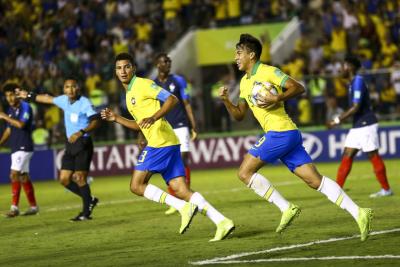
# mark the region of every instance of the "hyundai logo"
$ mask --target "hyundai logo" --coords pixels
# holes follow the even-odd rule
[[[323,145],[320,139],[314,135],[312,134],[306,133],[302,133],[303,140],[303,144],[306,150],[310,156],[313,160],[320,156],[322,152],[323,148]]]

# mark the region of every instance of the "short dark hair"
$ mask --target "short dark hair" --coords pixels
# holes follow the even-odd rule
[[[3,87],[3,93],[10,92],[14,92],[16,88],[20,87],[15,83],[6,83]]]
[[[118,54],[115,59],[115,64],[117,61],[124,60],[128,60],[132,65],[133,66],[137,65],[135,63],[134,57],[130,54],[125,52],[122,53]]]
[[[242,34],[241,33],[239,42],[236,44],[236,48],[240,48],[244,47],[250,51],[255,53],[256,60],[259,60],[261,55],[262,50],[262,46],[260,41],[256,38],[253,36],[249,34]]]
[[[169,58],[168,54],[165,52],[161,52],[157,54],[154,59],[154,64],[157,64],[158,60],[163,57]]]
[[[64,80],[65,81],[69,80],[73,80],[77,82],[75,83],[79,83],[80,79],[79,81],[79,78],[73,75],[69,75],[65,77]]]
[[[353,66],[354,72],[357,72],[361,67],[361,62],[356,56],[352,55],[348,55],[346,56],[344,61],[348,63]]]

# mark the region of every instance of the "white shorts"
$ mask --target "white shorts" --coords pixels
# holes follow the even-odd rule
[[[190,150],[190,145],[189,147],[190,141],[190,137],[189,128],[187,127],[182,127],[174,129],[174,131],[179,140],[181,145],[180,147],[180,151],[183,152],[189,152]]]
[[[370,152],[379,149],[378,127],[378,123],[370,125],[364,127],[356,128],[352,128],[347,135],[345,142],[345,147],[358,149],[364,152]]]
[[[17,151],[11,154],[11,170],[18,171],[22,173],[29,173],[29,167],[31,158],[33,154],[33,152],[19,151]]]

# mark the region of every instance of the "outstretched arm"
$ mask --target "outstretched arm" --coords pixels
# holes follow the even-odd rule
[[[233,116],[235,120],[239,121],[243,120],[248,109],[248,105],[246,101],[242,99],[239,99],[238,105],[234,105],[230,100],[228,94],[228,88],[226,87],[221,87],[219,93],[219,95],[225,106],[230,114],[231,115]]]
[[[25,90],[18,88],[15,91],[16,95],[20,98],[29,101],[34,101],[45,104],[53,104],[53,97],[47,94],[36,94],[32,92],[29,92]]]
[[[110,109],[108,108],[105,109],[101,111],[101,116],[103,120],[105,120],[118,123],[130,129],[136,130],[140,131],[140,128],[136,121],[127,119],[117,114]]]

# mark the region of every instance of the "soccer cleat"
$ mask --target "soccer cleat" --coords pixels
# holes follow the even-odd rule
[[[213,239],[209,240],[211,242],[219,241],[224,239],[231,233],[232,233],[235,228],[235,226],[232,220],[225,218],[224,220],[217,224],[217,228],[216,233]]]
[[[75,217],[70,219],[71,222],[84,221],[93,219],[92,218],[92,217],[84,215],[82,214],[84,213],[80,213]]]
[[[4,215],[8,218],[13,218],[19,215],[20,213],[18,209],[12,209]]]
[[[290,202],[289,208],[283,212],[279,226],[276,228],[276,232],[278,233],[282,233],[292,222],[296,217],[298,217],[301,211],[301,210],[298,206],[291,203]]]
[[[99,201],[99,199],[95,197],[92,197],[92,199],[89,205],[89,217],[90,215],[93,211],[93,210],[97,205]]]
[[[361,238],[361,241],[365,241],[368,238],[370,230],[371,230],[371,221],[373,217],[373,213],[372,209],[368,208],[359,208],[359,213],[357,221],[358,226],[359,226]]]
[[[179,211],[181,215],[181,226],[179,232],[181,234],[183,234],[187,229],[190,225],[191,222],[193,218],[196,214],[198,210],[198,209],[197,205],[187,202],[181,210],[179,210]]]
[[[382,189],[381,190],[375,193],[369,195],[371,196],[368,197],[373,198],[377,198],[391,196],[393,195],[393,193],[391,189],[388,190]]]
[[[35,215],[39,213],[39,208],[37,207],[31,207],[21,215],[25,216],[34,215]]]
[[[177,211],[174,207],[170,207],[166,212],[165,210],[165,215],[171,215],[177,212]]]

